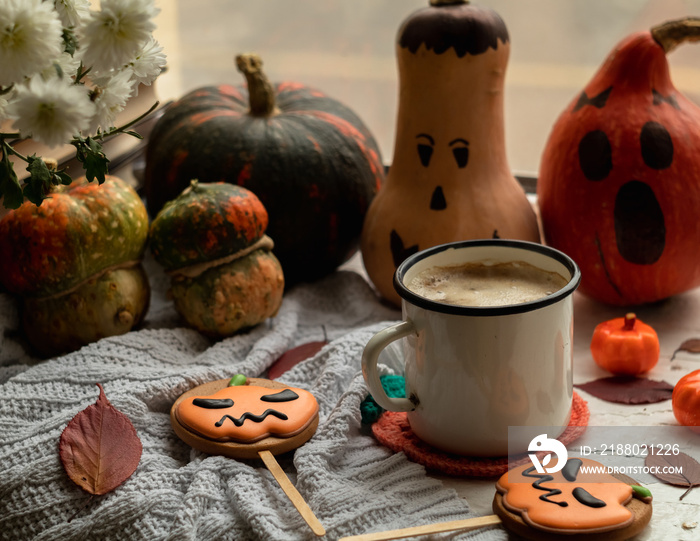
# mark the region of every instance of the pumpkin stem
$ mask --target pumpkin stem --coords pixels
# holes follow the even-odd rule
[[[625,317],[624,325],[622,330],[629,331],[633,330],[635,325],[636,319],[636,314],[634,313],[627,313]]]
[[[199,180],[197,179],[191,179],[190,181],[190,185],[183,191],[183,195],[189,193],[193,191],[197,191],[199,186]]]
[[[274,88],[262,70],[262,61],[258,55],[253,53],[244,53],[236,56],[236,64],[238,69],[246,78],[248,85],[249,99],[250,109],[249,113],[253,116],[271,116],[279,112],[276,106]]]
[[[666,22],[652,28],[651,33],[653,38],[664,50],[667,54],[681,44],[687,41],[692,42],[700,40],[700,18],[690,17]]]

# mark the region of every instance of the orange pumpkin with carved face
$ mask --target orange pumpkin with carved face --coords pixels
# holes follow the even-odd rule
[[[538,184],[538,197],[546,242],[570,255],[582,270],[581,292],[606,303],[623,306],[657,301],[700,285],[700,223],[696,216],[700,203],[700,161],[697,157],[700,149],[700,109],[676,90],[671,80],[665,53],[692,34],[686,21],[677,21],[626,37],[614,50],[580,95],[576,96],[556,122],[543,153]]]

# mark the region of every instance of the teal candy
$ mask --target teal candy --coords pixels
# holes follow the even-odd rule
[[[396,375],[382,375],[380,379],[382,386],[389,397],[398,397],[405,398],[405,377]],[[360,409],[363,423],[368,424],[376,422],[384,411],[375,401],[371,395],[368,395],[366,399],[360,404]]]

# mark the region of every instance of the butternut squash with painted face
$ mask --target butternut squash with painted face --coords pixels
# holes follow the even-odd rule
[[[540,238],[535,214],[522,188],[512,174],[506,158],[504,128],[504,80],[510,47],[507,28],[497,13],[460,0],[432,0],[429,7],[414,12],[400,27],[396,46],[399,77],[399,101],[394,156],[385,184],[373,201],[365,220],[361,242],[362,255],[369,277],[383,296],[398,305],[400,301],[392,286],[393,273],[398,265],[412,253],[439,244],[466,239],[501,237],[539,242]]]

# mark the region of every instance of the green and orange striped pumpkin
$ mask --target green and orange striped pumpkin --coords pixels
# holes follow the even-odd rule
[[[333,271],[357,250],[365,214],[384,177],[380,151],[372,135],[356,114],[344,105],[318,91],[300,84],[288,82],[272,85],[262,72],[260,59],[254,55],[242,55],[237,58],[238,67],[247,77],[248,87],[210,86],[195,90],[170,105],[151,133],[146,157],[145,188],[146,203],[150,214],[154,217],[166,202],[176,197],[195,178],[207,183],[222,181],[246,187],[259,197],[269,214],[268,234],[275,240],[275,252],[282,264],[287,284],[317,279]]]
[[[149,280],[141,263],[148,236],[148,215],[142,200],[131,186],[117,177],[108,175],[102,185],[88,182],[85,177],[75,180],[70,186],[57,186],[39,207],[28,201],[4,216],[0,223],[0,282],[21,304],[22,324],[26,337],[37,353],[46,357],[75,350],[100,338],[127,333],[142,322],[148,309],[150,298]]]
[[[76,180],[69,186],[57,186],[46,200],[39,206],[27,201],[23,205],[7,214],[0,222],[0,281],[11,294],[29,297],[43,297],[57,295],[75,287],[107,268],[122,266],[126,263],[140,261],[144,251],[148,233],[148,216],[142,200],[126,182],[115,176],[107,176],[104,184],[89,183],[85,177]]]
[[[194,180],[179,196],[165,205],[152,222],[150,228],[150,247],[154,257],[171,275],[171,287],[169,292],[177,310],[188,325],[209,336],[224,337],[253,326],[276,314],[282,302],[284,290],[284,275],[279,261],[272,252],[273,242],[265,233],[268,222],[268,214],[259,199],[247,189],[227,183],[202,183]]]
[[[247,189],[223,183],[203,183],[193,180],[190,185],[175,199],[167,203],[152,222],[150,230],[150,247],[155,259],[168,271],[173,271],[197,264],[208,263],[230,256],[251,246],[262,238],[268,225],[268,214],[259,199]]]

